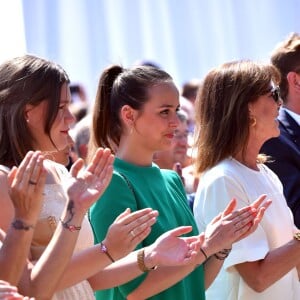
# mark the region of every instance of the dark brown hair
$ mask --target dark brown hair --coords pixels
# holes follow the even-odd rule
[[[136,110],[142,110],[143,106],[149,99],[149,90],[152,86],[166,82],[172,81],[171,76],[163,70],[148,66],[139,66],[129,69],[124,69],[120,66],[116,65],[112,65],[104,70],[100,78],[93,111],[93,125],[92,136],[90,142],[89,149],[93,149],[96,147],[109,147],[113,152],[119,143],[122,132],[122,125],[120,117],[120,110],[124,105],[128,105]]]
[[[25,117],[25,106],[28,104],[37,105],[43,101],[47,101],[48,107],[44,128],[45,133],[50,137],[50,130],[58,112],[60,100],[61,87],[65,82],[69,83],[69,79],[65,71],[59,65],[44,59],[31,55],[25,55],[7,61],[0,65],[0,163],[9,166],[18,165],[29,150],[38,150],[33,147],[34,141],[26,122]]]

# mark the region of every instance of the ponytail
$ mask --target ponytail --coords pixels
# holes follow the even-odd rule
[[[113,143],[119,144],[116,136],[110,141],[111,131],[115,131],[113,128],[118,125],[115,122],[116,117],[113,115],[117,113],[111,109],[111,95],[113,87],[114,82],[120,73],[121,74],[123,72],[123,68],[116,65],[112,65],[104,70],[99,80],[97,92],[94,106],[93,121],[92,140],[94,144],[93,147],[107,147],[113,150]]]
[[[124,105],[128,105],[139,112],[149,99],[149,89],[156,84],[173,81],[171,76],[163,70],[146,66],[141,66],[128,69],[124,69],[117,65],[112,65],[104,70],[99,80],[93,113],[93,125],[89,147],[89,159],[97,147],[109,147],[114,154],[119,145],[120,139],[123,132],[123,125],[120,116],[120,111]]]

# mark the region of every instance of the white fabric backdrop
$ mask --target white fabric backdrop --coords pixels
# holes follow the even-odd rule
[[[72,81],[82,83],[87,87],[89,98],[93,99],[100,71],[109,64],[118,63],[128,66],[132,64],[138,59],[147,59],[156,62],[173,76],[179,88],[183,82],[195,77],[202,78],[210,68],[229,60],[245,58],[260,60],[267,60],[270,52],[277,42],[293,31],[300,31],[300,24],[299,20],[300,0],[137,0],[12,0],[8,1],[0,0],[2,10],[8,3],[16,1],[23,5],[24,28],[27,51],[59,62],[68,72]],[[2,31],[12,30],[9,26],[1,24]],[[20,16],[11,16],[12,21]],[[21,46],[18,51],[25,51]],[[1,37],[1,44],[5,42]]]

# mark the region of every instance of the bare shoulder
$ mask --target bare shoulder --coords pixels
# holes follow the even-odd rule
[[[1,206],[0,213],[0,228],[4,230],[6,232],[14,216],[14,207],[12,202],[9,196],[8,192],[7,173],[1,170],[0,171],[0,208]]]

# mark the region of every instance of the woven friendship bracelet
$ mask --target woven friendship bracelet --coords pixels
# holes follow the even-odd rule
[[[81,226],[77,226],[69,224],[67,223],[69,222],[65,222],[60,219],[60,221],[63,227],[67,229],[72,232],[79,231],[81,228]]]

